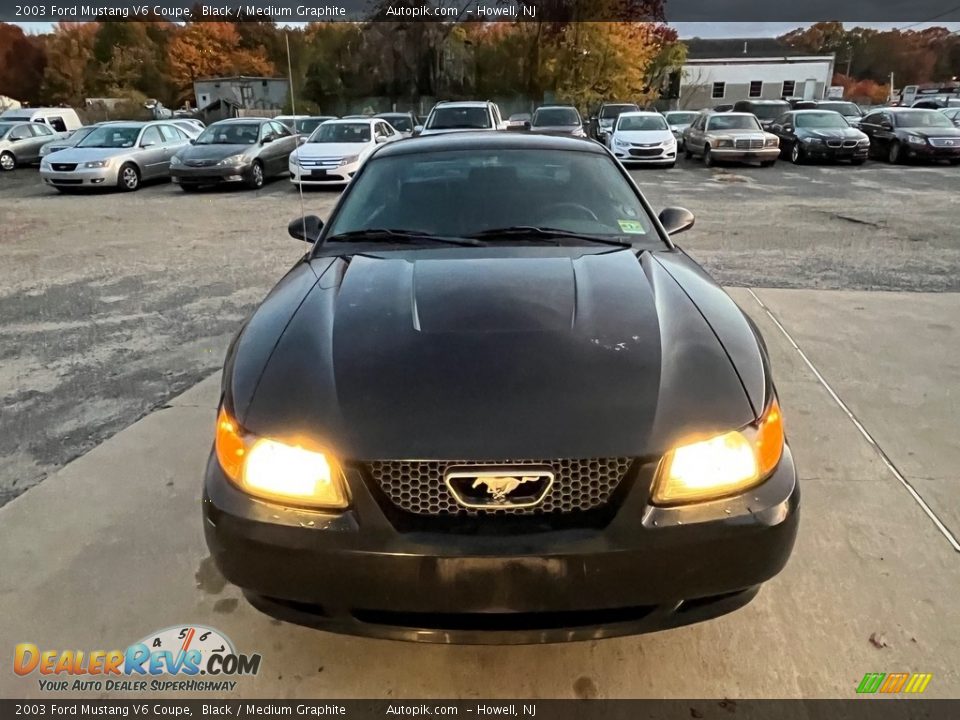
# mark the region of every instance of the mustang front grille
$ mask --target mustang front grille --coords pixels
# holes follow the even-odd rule
[[[633,458],[593,458],[589,459],[521,460],[373,461],[364,464],[365,470],[391,503],[404,511],[422,516],[469,516],[497,514],[531,515],[544,514],[565,514],[591,510],[605,506],[630,469]],[[458,503],[445,484],[445,474],[448,468],[474,468],[481,471],[520,466],[550,467],[554,474],[554,481],[541,502],[529,507],[468,508]]]

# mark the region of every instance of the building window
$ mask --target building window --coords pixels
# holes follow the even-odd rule
[[[712,89],[712,99],[723,99],[725,96],[725,82],[714,82]]]
[[[783,81],[781,97],[793,97],[795,93],[795,81]]]
[[[758,98],[762,96],[762,89],[763,85],[762,81],[751,81],[749,91],[749,97],[754,98]]]

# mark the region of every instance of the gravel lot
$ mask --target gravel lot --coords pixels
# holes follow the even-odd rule
[[[286,236],[286,223],[300,212],[299,196],[287,182],[277,180],[260,191],[226,190],[187,195],[171,184],[149,186],[136,193],[63,196],[41,185],[35,168],[0,175],[0,407],[0,506],[219,367],[227,342],[241,321],[306,247]],[[956,198],[960,195],[960,169],[948,167],[824,166],[726,167],[712,170],[682,161],[674,170],[637,170],[632,173],[655,206],[684,205],[698,215],[697,227],[680,237],[681,244],[725,285],[914,291],[960,291],[960,234],[957,230]],[[334,191],[306,192],[306,209],[325,218],[339,195]]]

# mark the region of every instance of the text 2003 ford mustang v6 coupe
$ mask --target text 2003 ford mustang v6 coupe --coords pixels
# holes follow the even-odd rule
[[[799,489],[765,349],[757,330],[726,294],[668,236],[692,226],[693,216],[680,208],[654,213],[619,163],[599,144],[572,138],[482,133],[439,136],[383,145],[370,156],[323,227],[315,216],[294,220],[290,234],[315,242],[247,321],[227,352],[215,444],[206,470],[204,511],[207,542],[221,571],[259,608],[276,617],[333,631],[438,642],[550,642],[637,633],[704,620],[741,607],[786,564],[797,532]]]

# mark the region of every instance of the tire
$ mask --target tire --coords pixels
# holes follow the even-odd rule
[[[10,151],[5,151],[0,154],[0,171],[11,171],[15,169],[17,164],[15,156]]]
[[[703,162],[706,167],[715,167],[715,162],[713,158],[710,146],[706,145],[704,149],[703,156]]]
[[[258,160],[255,160],[250,171],[250,176],[247,180],[247,186],[252,189],[259,189],[263,187],[264,183],[264,172],[262,163]]]
[[[899,142],[894,142],[889,146],[887,154],[887,159],[890,164],[900,164],[902,161],[902,149]]]
[[[125,163],[118,171],[117,188],[124,192],[133,192],[140,188],[140,173],[137,167],[131,163]]]
[[[800,165],[804,163],[805,159],[802,149],[798,141],[792,145],[790,153],[790,158],[792,163],[796,165]]]

